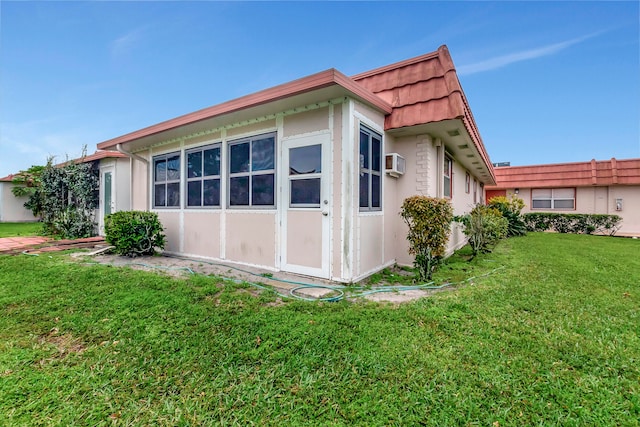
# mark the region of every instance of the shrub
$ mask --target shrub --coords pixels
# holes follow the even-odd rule
[[[453,210],[448,200],[421,196],[413,196],[404,200],[400,214],[409,227],[407,238],[409,242],[409,253],[415,256],[414,265],[418,271],[418,280],[429,280],[438,263],[444,256],[450,232],[450,225],[453,219]]]
[[[514,195],[509,199],[503,196],[493,197],[489,202],[489,206],[497,209],[501,212],[503,217],[507,219],[508,222],[507,237],[526,235],[527,229],[521,212],[525,205],[523,200]]]
[[[585,234],[602,233],[612,235],[618,230],[622,218],[617,215],[593,214],[571,214],[538,212],[528,213],[523,216],[526,227],[530,231],[555,231],[561,233]]]
[[[140,211],[119,211],[105,217],[105,227],[106,241],[115,247],[114,251],[118,254],[132,257],[140,255],[153,255],[155,252],[155,248],[163,249],[165,245],[165,236],[162,232],[163,228],[156,213]]]
[[[474,255],[483,252],[490,252],[490,248],[494,245],[501,239],[507,237],[508,224],[508,220],[502,216],[502,214],[498,209],[480,204],[477,204],[469,214],[455,218],[456,221],[464,225],[464,233],[469,239],[469,244],[471,247]]]

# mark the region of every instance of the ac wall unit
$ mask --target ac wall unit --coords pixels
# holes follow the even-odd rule
[[[406,164],[405,160],[402,156],[397,153],[390,153],[385,156],[385,172],[389,175],[397,178],[404,174],[406,169]]]

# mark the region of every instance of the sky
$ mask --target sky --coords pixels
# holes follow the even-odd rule
[[[118,1],[114,2],[17,2],[4,0],[0,2],[0,177],[46,163],[52,155],[56,163],[95,151],[98,143],[168,119],[331,68],[351,75],[431,52],[446,43],[491,161],[522,165],[640,157],[640,15],[638,2],[535,2],[434,2],[211,2]]]

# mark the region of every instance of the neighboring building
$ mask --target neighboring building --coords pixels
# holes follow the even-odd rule
[[[495,168],[497,186],[487,187],[486,192],[487,200],[495,196],[516,194],[526,203],[523,212],[551,212],[597,214],[615,214],[621,216],[623,220],[617,235],[629,235],[640,236],[640,159],[617,160],[613,157],[611,160],[526,166],[500,167]]]
[[[92,167],[99,173],[100,186],[99,191],[99,205],[95,212],[96,223],[99,234],[104,235],[104,217],[110,213],[122,210],[129,210],[131,205],[130,194],[130,175],[131,161],[128,156],[116,151],[108,151],[100,150],[85,157],[72,160],[74,162],[92,163]],[[11,193],[13,174],[0,180],[0,222],[38,221],[33,214],[23,206],[28,198],[17,198]],[[55,165],[63,166],[66,162]]]
[[[157,211],[167,236],[166,252],[250,265],[274,271],[286,271],[343,282],[357,281],[393,263],[411,264],[406,237],[407,231],[399,213],[404,198],[417,194],[450,198],[457,215],[469,210],[482,199],[484,185],[495,184],[493,170],[446,46],[435,52],[350,77],[331,69],[139,130],[98,144],[99,149],[116,149],[131,155],[131,209]],[[453,227],[449,251],[462,246],[466,242],[457,225]]]
[[[37,219],[30,210],[26,209],[24,206],[28,199],[27,197],[16,197],[12,192],[12,188],[17,185],[12,182],[15,175],[12,174],[2,178],[0,178],[0,222],[35,222]]]

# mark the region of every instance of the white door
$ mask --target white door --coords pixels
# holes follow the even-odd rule
[[[114,190],[115,188],[113,176],[113,167],[101,169],[100,176],[100,192],[99,215],[99,234],[104,236],[104,218],[115,211],[115,195]]]
[[[330,278],[330,227],[332,202],[330,192],[330,137],[328,133],[310,136],[283,139],[282,186],[282,224],[283,234],[281,264],[283,270],[317,277]]]

